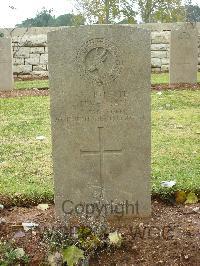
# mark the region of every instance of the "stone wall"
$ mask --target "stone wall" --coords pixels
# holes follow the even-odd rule
[[[47,39],[47,35],[45,34],[41,34],[39,35],[26,35],[22,37],[24,38],[17,37],[13,37],[13,62],[14,66],[13,67],[14,75],[17,76],[24,75],[28,75],[46,77],[48,76],[48,54]]]
[[[13,51],[14,77],[28,77],[32,76],[48,77],[48,56],[47,37],[47,33],[50,31],[58,29],[59,28],[16,28],[14,29],[0,29],[0,32],[3,32],[5,36],[9,36],[12,37]],[[165,23],[163,24],[159,23],[153,24],[149,23],[150,24],[131,25],[134,27],[138,27],[147,29],[151,31],[151,42],[152,72],[165,72],[169,70],[169,51],[170,31],[174,28],[180,27],[184,23]],[[199,65],[198,67],[200,72],[200,23],[197,23],[197,27],[199,32]]]

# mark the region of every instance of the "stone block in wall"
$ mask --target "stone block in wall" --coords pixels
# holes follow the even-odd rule
[[[170,40],[170,32],[152,32],[151,35],[151,43],[154,44],[169,44]]]
[[[24,65],[24,58],[13,58],[13,65]]]
[[[155,73],[157,73],[161,72],[161,68],[152,68],[152,72]]]
[[[169,65],[162,65],[161,68],[161,72],[168,72],[169,70]]]
[[[40,54],[30,54],[30,58],[25,59],[25,64],[34,65],[38,65],[40,61]]]
[[[161,66],[161,59],[157,58],[152,58],[151,60],[151,64],[152,68],[158,68],[156,67],[160,68]]]
[[[32,73],[31,74],[35,76],[44,77],[48,77],[48,71],[32,71]]]
[[[170,62],[169,58],[162,58],[161,61],[162,65],[169,65],[169,60]]]
[[[30,74],[32,71],[32,66],[30,65],[15,65],[14,64],[13,69],[14,74]]]
[[[33,71],[47,71],[47,65],[35,65],[37,66],[33,66]]]
[[[42,34],[38,35],[26,35],[21,38],[20,42],[22,46],[27,47],[43,47],[47,46],[47,35],[45,34]]]
[[[168,51],[169,49],[169,44],[151,44],[151,51],[162,51],[160,50],[164,51]]]
[[[42,54],[40,57],[40,64],[46,65],[45,64],[47,65],[48,63],[48,54]]]
[[[48,54],[48,47],[45,47],[45,54]]]
[[[45,47],[31,47],[30,52],[32,54],[44,54],[45,52]]]
[[[151,53],[151,57],[154,58],[166,58],[167,56],[167,52],[165,51],[152,51]]]
[[[19,58],[29,58],[30,56],[30,48],[28,47],[18,47],[13,53],[13,57],[16,58],[14,57]]]

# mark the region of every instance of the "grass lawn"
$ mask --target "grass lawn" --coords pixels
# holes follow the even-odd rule
[[[53,192],[51,152],[50,129],[49,102],[49,97],[23,97],[25,98],[5,99],[0,99],[1,118],[0,121],[0,138],[1,142],[0,149],[0,195],[19,196],[21,195],[32,198],[38,198],[47,196],[48,198],[52,198]],[[47,140],[41,141],[36,140],[36,137],[41,135],[45,136]]]
[[[160,74],[152,74],[152,78],[151,81],[152,79],[152,84],[162,84],[169,83],[169,73],[162,73]],[[200,82],[200,72],[198,72],[197,75],[197,81]]]
[[[49,84],[48,80],[35,80],[31,81],[15,81],[15,88],[18,89],[23,89],[38,88],[45,88],[49,86]]]
[[[22,89],[39,88],[44,88],[49,86],[48,81],[49,80],[35,80],[33,81],[16,81],[15,84],[15,88],[18,89]],[[152,74],[152,84],[170,83],[169,82],[169,74],[167,73],[163,73],[161,74]],[[198,72],[198,82],[200,82],[200,72]]]
[[[0,168],[0,196],[9,196],[14,202],[15,198],[20,197],[31,200],[38,200],[53,199],[53,180],[52,169],[51,146],[50,120],[49,111],[49,97],[24,97],[18,98],[0,99]],[[152,194],[165,193],[167,189],[161,187],[160,182],[168,180],[176,180],[177,184],[174,190],[184,190],[200,192],[200,147],[199,143],[200,133],[200,102],[198,102],[200,95],[199,91],[164,91],[161,95],[156,92],[152,92]],[[47,138],[43,141],[35,140],[37,136],[44,136]]]

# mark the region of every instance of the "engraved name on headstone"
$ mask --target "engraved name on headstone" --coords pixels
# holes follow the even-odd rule
[[[150,121],[150,33],[144,30],[121,26],[98,25],[94,26],[74,27],[48,33],[51,104],[52,134],[55,190],[55,201],[57,215],[62,218],[67,214],[76,214],[88,211],[90,205],[90,214],[98,214],[98,204],[104,207],[104,214],[113,215],[117,214],[116,207],[120,205],[126,215],[147,216],[151,213],[150,189],[151,126]],[[105,209],[110,203],[111,209],[109,214]]]

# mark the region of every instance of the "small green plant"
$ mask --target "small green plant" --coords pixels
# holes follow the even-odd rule
[[[4,37],[4,35],[1,31],[0,33],[0,37]]]
[[[85,250],[90,251],[97,249],[101,244],[103,242],[101,238],[100,240],[100,236],[102,238],[103,235],[98,235],[94,232],[93,232],[91,228],[83,226],[80,226],[77,231],[78,241],[81,248]]]
[[[28,265],[29,259],[29,257],[27,256],[22,248],[14,248],[10,243],[6,242],[1,242],[0,240],[0,266],[21,265],[19,264],[21,263],[24,265]]]
[[[53,228],[45,230],[44,237],[44,242],[48,245],[49,249],[49,254],[48,259],[49,263],[58,261],[67,262],[67,265],[74,266],[79,261],[88,261],[91,256],[96,252],[96,250],[106,246],[109,244],[108,233],[107,234],[108,229],[106,226],[106,222],[102,228],[102,224],[95,224],[95,227],[82,224],[74,227],[70,227],[61,225],[57,225]]]
[[[74,245],[68,247],[64,249],[63,250],[63,262],[67,262],[67,265],[72,266],[77,265],[77,264],[80,260],[85,258],[84,255],[84,251],[80,249]]]

